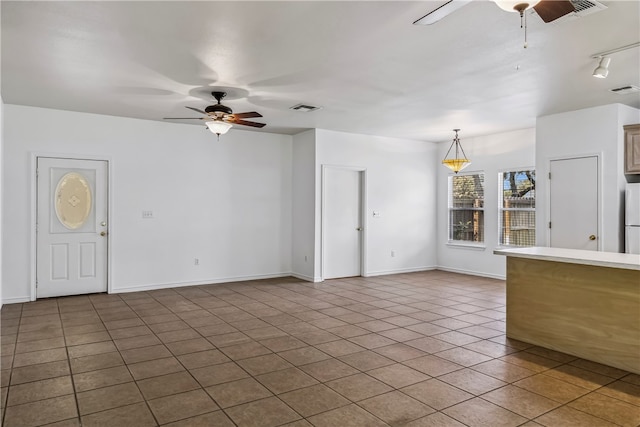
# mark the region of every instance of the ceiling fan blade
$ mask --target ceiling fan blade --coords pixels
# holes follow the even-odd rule
[[[204,115],[208,114],[204,111],[203,110],[192,107],[187,106],[184,108],[187,108],[191,110],[195,111]]]
[[[546,24],[568,14],[575,11],[573,4],[569,1],[543,0],[535,6],[533,7],[536,12]]]
[[[267,124],[237,119],[235,120],[228,120],[229,124],[230,123],[241,125],[254,127],[261,128],[265,126]]]
[[[175,118],[163,118],[163,120],[203,120],[203,118],[195,118],[191,117],[185,118],[179,118],[173,117]]]
[[[240,119],[244,118],[248,118],[263,117],[260,113],[254,112],[247,112],[243,113],[237,113],[231,114],[236,118]]]
[[[470,2],[472,0],[449,0],[442,5],[428,13],[421,18],[413,22],[414,25],[431,25],[435,23],[444,18],[458,9]]]

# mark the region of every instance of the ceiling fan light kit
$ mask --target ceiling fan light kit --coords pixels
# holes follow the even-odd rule
[[[231,130],[232,124],[224,121],[218,120],[212,120],[214,121],[209,121],[205,123],[208,128],[211,132],[215,134],[219,137],[222,133],[223,134],[227,133],[230,128]]]
[[[528,2],[524,1],[520,1],[516,0],[517,1],[505,0],[494,0],[495,4],[502,9],[509,12],[519,12],[521,17],[525,10],[533,7],[538,4],[541,0],[532,0]]]
[[[459,129],[453,129],[455,135],[451,145],[444,158],[442,161],[442,164],[451,170],[456,174],[471,164],[471,161],[467,157],[462,147],[460,140],[458,136]],[[455,145],[455,157],[447,158],[451,152]]]

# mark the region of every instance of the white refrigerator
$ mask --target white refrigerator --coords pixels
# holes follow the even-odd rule
[[[627,185],[625,203],[626,208],[625,217],[625,253],[640,254],[640,183],[632,183]]]

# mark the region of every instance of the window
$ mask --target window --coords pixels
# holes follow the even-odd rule
[[[535,246],[535,170],[525,170],[523,171],[510,171],[499,174],[499,182],[501,186],[501,195],[499,203],[499,220],[500,244],[507,246]]]
[[[455,242],[484,243],[484,173],[477,174],[470,174],[450,176],[449,181],[449,242]]]

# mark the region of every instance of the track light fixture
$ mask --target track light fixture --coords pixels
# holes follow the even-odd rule
[[[609,72],[608,67],[611,61],[611,58],[607,57],[601,57],[599,63],[597,67],[593,72],[593,77],[600,78],[606,78]]]

